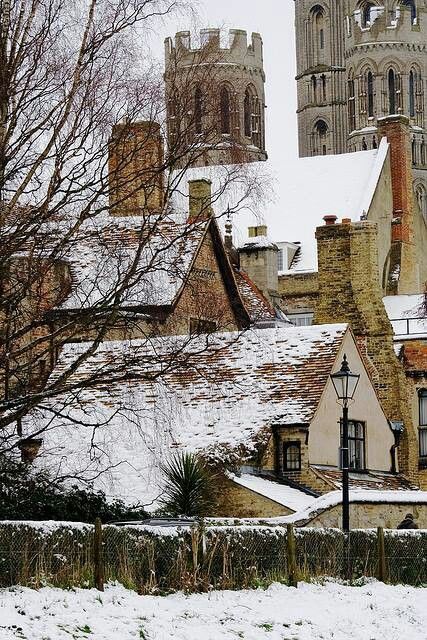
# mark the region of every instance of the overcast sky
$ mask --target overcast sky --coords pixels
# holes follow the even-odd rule
[[[249,34],[254,31],[261,33],[264,45],[264,63],[266,75],[266,145],[269,156],[274,166],[284,168],[294,161],[297,155],[296,92],[295,71],[294,16],[294,0],[198,0],[200,27],[238,28],[246,30]],[[156,55],[162,56],[164,36],[174,36],[175,32],[193,28],[187,17],[175,17],[164,26],[164,30],[158,33],[158,42],[156,46]]]

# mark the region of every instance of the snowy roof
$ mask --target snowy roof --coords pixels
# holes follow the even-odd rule
[[[361,503],[400,504],[404,505],[415,504],[427,504],[427,491],[411,490],[380,490],[358,489],[352,489],[349,493],[349,499],[350,503]],[[332,491],[317,498],[309,505],[305,508],[297,512],[287,516],[281,516],[269,519],[269,522],[282,523],[292,522],[296,523],[300,526],[308,523],[321,512],[325,510],[341,504],[342,500],[342,491]]]
[[[388,296],[383,298],[383,302],[388,316],[391,322],[396,339],[401,340],[407,338],[427,337],[427,314],[424,308],[425,297],[422,293],[417,295],[404,295]]]
[[[241,335],[235,333],[213,334],[206,349],[206,336],[193,339],[181,336],[154,339],[150,342],[139,340],[102,343],[95,355],[79,368],[72,381],[85,387],[51,401],[30,418],[26,432],[49,423],[49,431],[43,435],[42,462],[62,474],[76,473],[94,479],[100,471],[109,470],[95,482],[110,495],[118,495],[129,501],[141,500],[146,504],[157,497],[159,485],[159,462],[176,449],[203,451],[212,458],[223,460],[225,456],[240,456],[243,452],[254,453],[261,439],[268,437],[268,424],[310,423],[346,332],[347,324],[250,330]],[[52,376],[57,379],[88,346],[84,343],[66,346]],[[167,353],[183,349],[167,370]],[[117,367],[124,366],[116,382],[111,374],[111,362]],[[162,368],[163,373],[155,380],[151,380]]]
[[[251,323],[255,324],[258,322],[270,320],[275,322],[276,318],[276,311],[255,284],[244,271],[235,268],[234,273],[239,292],[245,307],[250,317]]]
[[[170,216],[155,219],[154,231],[147,219],[141,216],[129,217],[117,217],[106,216],[84,224],[75,240],[66,259],[70,266],[72,281],[72,293],[61,306],[66,309],[89,308],[102,303],[103,306],[113,300],[118,288],[131,273],[129,283],[124,294],[123,305],[128,306],[148,306],[171,305],[185,280],[196,251],[207,228],[206,221],[191,225],[180,222]]]
[[[375,471],[370,471],[362,474],[349,472],[349,484],[352,489],[381,490],[410,490],[415,488],[411,483],[402,476],[397,474]],[[323,467],[319,465],[311,465],[311,467],[316,474],[333,488],[341,488],[342,484],[342,473],[339,469],[327,467]]]
[[[235,483],[268,498],[273,501],[294,511],[300,511],[310,506],[317,499],[300,490],[273,480],[270,480],[253,475],[247,474],[241,474],[240,476],[230,475],[230,479]]]
[[[261,183],[267,184],[267,174],[271,178],[270,199],[264,202],[259,194],[254,193],[245,200],[247,185],[243,178],[235,181],[227,188],[227,177],[234,167],[203,167],[192,169],[184,175],[190,179],[204,178],[211,179],[213,191],[216,195],[213,205],[217,215],[222,219],[229,206],[233,212],[233,235],[236,246],[242,246],[248,242],[247,227],[267,224],[268,236],[276,243],[285,242],[302,243],[292,271],[308,271],[317,269],[317,256],[315,236],[315,228],[323,224],[323,217],[327,214],[358,221],[363,214],[368,212],[390,147],[383,137],[378,149],[344,154],[311,157],[298,159],[290,166],[259,162],[250,164],[249,182],[255,183],[258,171]]]

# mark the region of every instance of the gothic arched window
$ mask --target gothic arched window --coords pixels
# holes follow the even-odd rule
[[[351,74],[348,79],[347,85],[348,93],[348,107],[349,129],[350,132],[356,130],[356,117],[355,94],[355,84],[353,75]]]
[[[220,116],[221,134],[231,134],[231,104],[230,93],[227,87],[221,87],[220,96]]]
[[[421,165],[425,165],[426,163],[426,151],[424,138],[423,137],[420,147],[420,161]]]
[[[415,77],[414,72],[415,71],[411,70],[409,76],[409,112],[411,117],[415,117]]]
[[[318,120],[314,126],[313,137],[313,152],[317,155],[327,155],[327,138],[329,130],[327,123],[323,120]]]
[[[415,189],[415,193],[419,208],[427,224],[427,192],[425,186],[422,184],[418,184]]]
[[[411,15],[411,19],[413,23],[416,21],[417,15],[417,10],[415,0],[401,0],[400,4],[405,6],[410,7]]]
[[[371,26],[372,18],[372,10],[375,5],[371,2],[366,2],[362,7],[362,25],[365,29]]]
[[[311,78],[312,100],[315,104],[317,104],[317,80],[315,76],[313,74],[311,77]]]
[[[367,74],[367,111],[368,117],[374,117],[374,80],[372,72],[369,70]]]
[[[322,86],[322,101],[325,102],[326,102],[327,98],[326,91],[326,77],[324,74],[321,76]]]
[[[262,121],[261,104],[255,89],[252,85],[245,90],[244,107],[244,128],[245,136],[251,139],[253,144],[259,148],[263,148]]]
[[[307,51],[310,51],[311,63],[314,66],[324,62],[325,49],[326,45],[326,31],[325,10],[320,4],[316,4],[311,9],[309,13],[309,17]]]
[[[200,86],[197,86],[195,90],[194,97],[194,122],[195,130],[197,134],[202,134],[203,124],[202,122],[203,118],[203,95]]]
[[[390,69],[387,76],[388,84],[389,109],[389,114],[396,114],[397,110],[397,88],[396,75],[394,70]]]

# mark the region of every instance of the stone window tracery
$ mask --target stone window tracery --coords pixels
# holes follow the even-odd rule
[[[227,87],[223,86],[220,92],[220,118],[221,134],[231,134],[231,100],[230,93]]]

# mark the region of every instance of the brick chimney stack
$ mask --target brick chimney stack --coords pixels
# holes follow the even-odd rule
[[[418,273],[416,249],[414,238],[415,229],[412,162],[412,156],[410,136],[410,123],[408,117],[401,115],[393,115],[378,119],[378,130],[379,138],[386,137],[390,147],[390,156],[393,202],[392,237],[392,243],[390,271],[394,279],[394,290],[392,281],[388,293],[401,294],[408,294],[418,292],[420,288]]]
[[[110,211],[111,215],[120,217],[140,215],[145,215],[161,210],[163,206],[163,180],[164,146],[159,124],[151,121],[142,122],[118,124],[113,127],[109,148],[109,169]]]
[[[211,204],[212,196],[212,182],[205,178],[189,181],[189,221],[194,222],[210,219],[212,213],[212,208]]]

